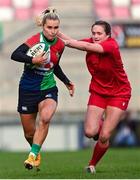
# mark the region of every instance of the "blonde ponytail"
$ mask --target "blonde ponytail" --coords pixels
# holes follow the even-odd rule
[[[51,13],[55,13],[56,15],[57,11],[54,7],[49,7],[42,12],[44,14]]]
[[[48,8],[41,12],[41,14],[35,17],[35,21],[37,26],[43,26],[45,23],[47,19],[59,20],[60,21],[59,17],[57,13],[57,10],[56,9],[52,7],[48,7]]]
[[[41,26],[42,26],[43,15],[41,15],[43,14],[39,15],[35,17],[35,21],[36,25],[40,27]]]

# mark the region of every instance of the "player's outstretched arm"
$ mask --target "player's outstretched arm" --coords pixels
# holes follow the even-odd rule
[[[100,44],[96,43],[91,43],[83,41],[81,41],[74,39],[69,36],[68,36],[65,34],[61,32],[59,32],[58,35],[58,37],[62,39],[64,41],[65,45],[71,48],[74,48],[79,50],[88,51],[102,53],[104,52],[103,48]]]
[[[83,41],[79,41],[74,39],[69,39],[71,40],[65,40],[65,45],[71,48],[74,48],[80,50],[94,52],[100,53],[104,53],[104,49],[103,48],[100,44],[96,43],[91,43]]]
[[[66,40],[70,40],[73,39],[69,36],[65,34],[60,31],[59,31],[57,35],[58,37],[64,41]]]

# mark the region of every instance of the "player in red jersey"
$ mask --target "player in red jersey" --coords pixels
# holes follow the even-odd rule
[[[55,75],[65,84],[68,89],[71,96],[73,96],[74,92],[74,87],[70,80],[66,76],[63,72],[59,65],[59,61],[63,52],[65,46],[63,41],[56,36],[58,32],[60,21],[55,9],[49,8],[42,13],[37,22],[42,28],[42,32],[38,33],[30,38],[24,43],[21,45],[12,53],[11,58],[16,61],[24,63],[24,69],[19,85],[19,92],[18,111],[20,114],[21,121],[23,126],[24,132],[25,137],[31,146],[31,150],[27,159],[24,163],[26,169],[31,169],[40,165],[40,150],[42,145],[46,138],[49,129],[49,125],[57,107],[58,90],[54,76]],[[39,121],[37,128],[36,126],[36,121],[37,115],[38,113]],[[43,52],[40,50],[43,48]]]
[[[87,67],[92,77],[89,89],[90,94],[88,104],[85,122],[84,125],[85,135],[89,138],[95,137],[99,130],[99,123],[103,115],[105,115],[104,120],[102,124],[102,128],[100,128],[99,137],[94,149],[92,157],[86,170],[91,173],[95,173],[95,167],[100,159],[101,159],[109,147],[109,140],[113,130],[115,129],[120,120],[122,115],[127,108],[131,95],[131,87],[124,69],[118,45],[115,39],[111,38],[111,28],[110,24],[104,21],[97,21],[91,26],[92,37],[90,38],[84,39],[80,41],[73,39],[63,33],[59,32],[59,37],[63,39],[65,43],[68,47],[79,49],[87,52],[86,59]]]

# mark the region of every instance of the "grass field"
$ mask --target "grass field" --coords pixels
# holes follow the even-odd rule
[[[42,153],[42,158],[41,171],[37,172],[34,169],[29,171],[24,168],[23,163],[27,156],[27,153],[21,153],[17,152],[13,153],[9,152],[0,152],[0,178],[3,179],[125,179],[140,179],[140,148],[128,148],[120,149],[122,148],[117,149],[111,148],[106,154],[96,168],[96,175],[85,173],[84,168],[87,164],[88,161],[91,154],[91,150],[84,150],[73,152],[54,152]]]

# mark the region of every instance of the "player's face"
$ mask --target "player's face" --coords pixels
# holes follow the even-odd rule
[[[58,32],[59,28],[59,24],[60,24],[59,20],[46,20],[46,22],[43,27],[43,32],[45,36],[48,40],[53,40],[56,36]]]
[[[99,25],[94,25],[91,31],[92,31],[92,37],[94,41],[94,42],[99,43],[104,41],[110,36],[108,35],[107,35],[105,31],[103,26]]]

